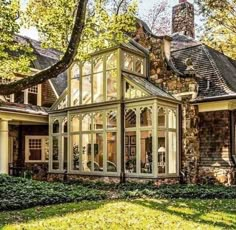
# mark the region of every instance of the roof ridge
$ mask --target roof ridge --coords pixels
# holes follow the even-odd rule
[[[211,56],[211,55],[204,44],[200,45],[202,46],[202,48],[207,56],[208,60],[209,58],[210,63],[213,68],[213,69],[221,81],[224,85],[225,87],[223,88],[227,91],[225,92],[232,93],[236,93],[231,89],[230,88],[223,77],[221,72],[218,68],[214,60]]]

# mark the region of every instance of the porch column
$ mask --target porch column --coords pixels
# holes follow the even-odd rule
[[[0,119],[0,174],[8,174],[8,144],[9,140],[8,135],[8,120],[4,119]]]

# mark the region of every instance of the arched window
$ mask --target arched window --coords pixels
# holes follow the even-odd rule
[[[53,123],[53,133],[59,133],[59,128],[60,124],[59,126],[59,121],[57,120],[56,119]]]

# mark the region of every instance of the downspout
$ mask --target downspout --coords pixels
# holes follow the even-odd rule
[[[231,161],[232,161],[235,168],[235,163],[236,163],[233,157],[233,153],[234,154],[236,149],[234,148],[236,147],[235,144],[235,124],[234,111],[230,111],[230,148],[231,146],[230,151],[230,156],[229,156]]]

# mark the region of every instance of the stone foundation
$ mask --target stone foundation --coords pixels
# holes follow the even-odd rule
[[[114,183],[120,183],[120,177],[110,176],[101,176],[87,175],[69,174],[63,175],[65,174],[55,173],[48,173],[47,180],[50,182],[54,182],[59,181],[57,182],[70,181],[82,181],[95,182]],[[179,177],[163,178],[142,178],[126,177],[125,180],[126,182],[145,183],[152,182],[156,185],[159,186],[164,184],[167,185],[175,184],[179,184]]]

